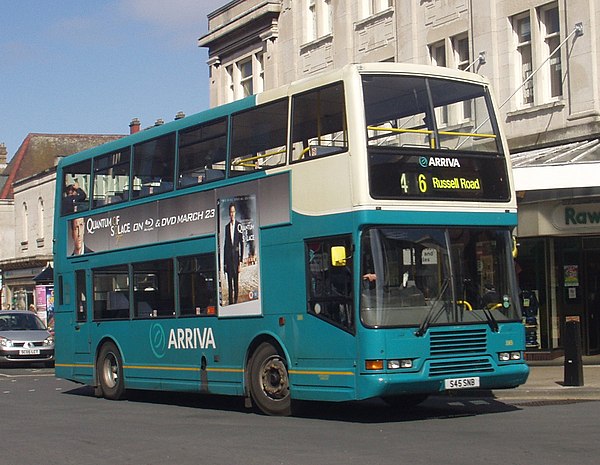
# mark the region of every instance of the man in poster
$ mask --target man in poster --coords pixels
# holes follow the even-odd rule
[[[78,255],[82,255],[86,253],[94,252],[85,245],[84,241],[85,225],[84,218],[76,218],[70,221],[71,232],[71,236],[73,243],[73,250],[71,255],[75,256]]]
[[[223,253],[224,267],[224,271],[227,275],[229,304],[234,304],[238,302],[239,280],[239,274],[241,270],[241,265],[243,257],[243,237],[241,232],[238,227],[240,223],[235,220],[236,210],[234,202],[229,204],[229,215],[230,221],[225,227]]]

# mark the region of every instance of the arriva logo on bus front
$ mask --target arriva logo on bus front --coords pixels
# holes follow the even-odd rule
[[[426,168],[424,167],[429,167],[433,166],[437,167],[460,168],[461,166],[459,161],[457,158],[439,157],[420,157],[419,162],[420,166]]]

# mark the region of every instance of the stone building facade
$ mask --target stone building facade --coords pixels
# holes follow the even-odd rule
[[[199,39],[199,46],[208,48],[209,56],[211,107],[350,63],[391,61],[435,65],[468,70],[486,76],[492,83],[511,151],[520,205],[518,234],[521,250],[518,260],[520,284],[540,302],[535,327],[536,338],[530,342],[531,356],[555,356],[562,348],[561,336],[566,319],[580,320],[585,354],[600,353],[600,271],[595,263],[600,263],[600,39],[596,25],[600,23],[600,4],[593,0],[233,0],[208,15],[209,32]]]

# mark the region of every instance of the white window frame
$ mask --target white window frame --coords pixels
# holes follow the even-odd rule
[[[540,43],[541,47],[540,62],[545,61],[561,42],[560,13],[557,1],[541,7],[538,10],[540,34]],[[561,50],[559,50],[546,62],[542,70],[540,70],[543,83],[543,101],[548,102],[560,100],[563,96],[562,78],[562,67]],[[554,9],[558,15],[558,30],[550,30],[549,18],[548,13]],[[553,96],[553,89],[559,90]],[[555,67],[558,66],[558,76]]]
[[[535,62],[533,40],[533,32],[534,26],[532,22],[532,16],[530,11],[526,11],[512,17],[512,27],[514,36],[516,55],[515,78],[517,86],[521,85],[533,72]],[[519,96],[518,107],[530,107],[536,104],[536,96],[537,90],[533,79],[529,79],[518,94]],[[524,20],[529,20],[529,37],[521,36],[520,26]]]
[[[38,239],[40,240],[44,239],[44,218],[45,212],[44,201],[41,196],[38,199]]]
[[[447,48],[445,39],[431,44],[428,47],[430,56],[431,64],[436,66],[447,67],[447,57],[446,52]],[[448,125],[449,119],[448,107],[446,106],[435,109],[437,123],[439,127],[445,127]]]
[[[28,206],[26,202],[23,202],[22,207],[22,239],[21,243],[22,245],[26,245],[28,244],[29,236],[29,225],[28,210]]]
[[[224,67],[225,72],[224,81],[225,93],[224,91],[225,100],[223,103],[231,102],[263,91],[265,87],[264,84],[264,51],[261,49],[252,53],[239,57],[234,61],[226,64]],[[249,68],[243,68],[247,65],[250,65],[251,74],[244,74],[243,70]]]
[[[453,53],[454,66],[460,70],[466,70],[469,66],[471,61],[470,54],[470,45],[468,33],[466,31],[465,33],[457,35],[451,38],[452,49]],[[453,107],[451,119],[460,123],[471,120],[472,114],[471,102],[464,102]]]
[[[304,23],[305,35],[305,42],[311,42],[326,36],[332,34],[333,30],[333,13],[332,0],[305,0],[305,19]]]
[[[393,6],[393,0],[361,0],[360,5],[360,18],[364,19],[377,14]]]

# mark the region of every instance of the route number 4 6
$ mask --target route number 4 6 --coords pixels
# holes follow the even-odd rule
[[[427,179],[425,174],[418,174],[418,188],[421,193],[427,193]],[[407,177],[407,173],[402,173],[400,180],[400,187],[402,191],[408,195],[410,186]]]

